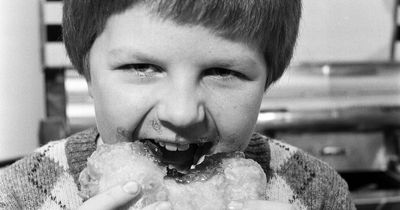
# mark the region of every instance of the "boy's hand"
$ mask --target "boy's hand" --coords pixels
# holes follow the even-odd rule
[[[230,210],[296,210],[296,208],[292,205],[284,203],[270,201],[260,200],[250,200],[245,202],[241,202],[233,201],[229,203],[228,208]]]
[[[112,188],[91,198],[85,202],[80,206],[79,210],[89,210],[93,209],[102,210],[112,210],[117,208],[123,205],[132,200],[140,199],[140,186],[135,182],[129,182],[124,185],[120,185]],[[282,203],[269,201],[259,200],[251,200],[243,203],[242,202],[232,201],[228,206],[228,210],[268,210],[272,209],[277,210],[296,210],[293,205]],[[145,210],[168,210],[172,209],[171,203],[166,202],[156,202],[142,209]]]
[[[85,202],[80,206],[78,210],[90,210],[94,209],[99,210],[112,210],[117,208],[125,204],[130,201],[139,199],[141,195],[140,193],[141,189],[139,185],[135,182],[129,182],[123,185],[116,186],[110,189],[91,198]],[[171,204],[167,202],[156,202],[142,209],[145,210],[168,210],[172,209]]]

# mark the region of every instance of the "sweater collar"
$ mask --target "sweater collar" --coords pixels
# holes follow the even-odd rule
[[[65,152],[67,157],[67,161],[69,166],[69,170],[74,179],[74,180],[77,185],[80,189],[79,180],[78,182],[80,172],[86,167],[87,159],[96,149],[96,140],[99,135],[98,131],[96,127],[94,127],[78,133],[68,137],[65,148]]]

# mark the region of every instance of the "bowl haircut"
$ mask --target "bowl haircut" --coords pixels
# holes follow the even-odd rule
[[[68,55],[75,68],[90,82],[90,75],[88,57],[91,47],[96,39],[103,31],[107,21],[110,16],[121,13],[134,6],[140,4],[150,8],[151,12],[157,15],[161,18],[171,20],[180,25],[199,25],[207,28],[219,36],[227,39],[244,43],[256,48],[263,54],[267,68],[267,75],[266,88],[281,77],[291,60],[298,33],[299,23],[301,15],[301,0],[64,0],[63,15],[63,37]]]

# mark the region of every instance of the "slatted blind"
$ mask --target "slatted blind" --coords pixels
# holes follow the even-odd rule
[[[396,0],[393,14],[394,32],[392,45],[391,50],[391,60],[394,61],[400,61],[400,55],[399,51],[400,45],[400,0]]]
[[[74,70],[68,58],[62,38],[62,8],[63,4],[62,0],[42,0],[42,6],[44,38],[43,45],[43,57],[44,69],[46,77],[46,99],[48,120],[44,122],[45,126],[44,131],[46,138],[57,137],[57,131],[62,133],[64,129],[66,135],[82,130],[95,124],[94,117],[94,109],[93,104],[88,94],[87,87],[85,79]]]

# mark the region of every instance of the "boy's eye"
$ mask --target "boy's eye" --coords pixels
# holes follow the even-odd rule
[[[142,63],[138,63],[140,64],[128,64],[122,65],[116,68],[124,71],[127,71],[135,73],[137,76],[142,77],[151,77],[158,73],[162,71],[160,67],[156,66],[157,65]]]
[[[245,76],[242,74],[238,72],[231,70],[223,68],[209,68],[211,69],[207,69],[204,74],[206,76],[210,76],[215,77],[218,79],[230,80],[233,79],[245,79]]]

